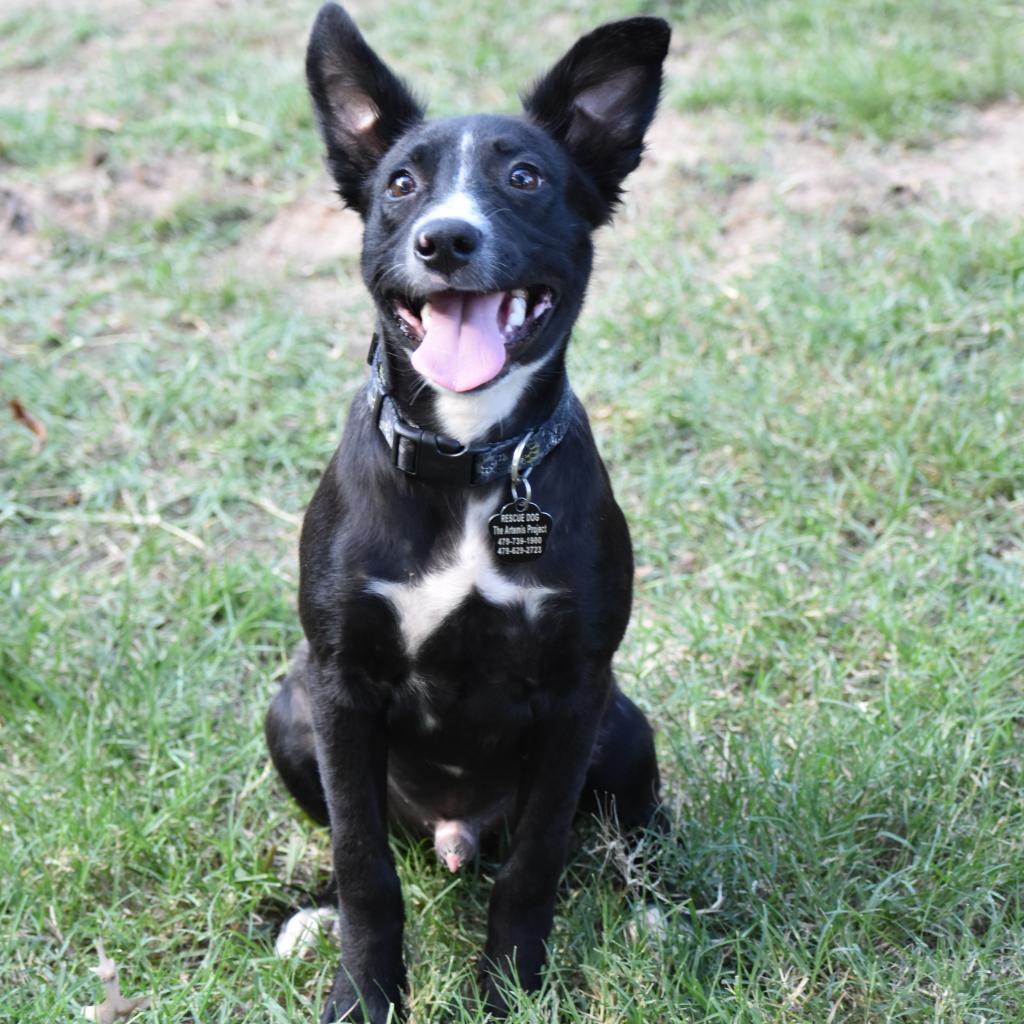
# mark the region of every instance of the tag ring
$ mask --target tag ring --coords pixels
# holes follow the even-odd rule
[[[521,508],[532,499],[532,489],[528,480],[524,475],[520,480],[513,482],[511,486],[511,497]],[[522,493],[518,492],[521,485]]]
[[[511,497],[518,503],[525,503],[530,501],[532,494],[532,490],[528,477],[533,468],[532,464],[527,464],[526,469],[520,472],[520,463],[528,442],[532,436],[532,429],[520,441],[513,452],[511,467]],[[521,484],[523,489],[522,493],[518,492]]]

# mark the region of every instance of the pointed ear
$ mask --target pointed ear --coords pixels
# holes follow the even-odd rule
[[[390,71],[365,41],[349,15],[338,5],[329,2],[320,9],[311,33],[306,60],[307,82],[327,152],[328,163],[344,202],[365,216],[367,204],[365,187],[380,159],[401,135],[423,120],[424,110],[401,80]]]
[[[643,137],[654,115],[660,94],[663,62],[668,49],[671,27],[660,18],[637,17],[604,25],[580,39],[557,64],[522,97],[524,109],[532,120],[563,144],[596,188],[599,197],[595,209],[595,223],[607,222],[621,195],[620,183],[638,165],[643,151]]]

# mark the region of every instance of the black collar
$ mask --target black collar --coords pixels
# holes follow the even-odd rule
[[[488,484],[510,474],[514,450],[527,435],[531,437],[520,459],[533,468],[561,442],[578,413],[578,401],[566,379],[556,408],[547,421],[525,434],[479,446],[463,446],[453,439],[415,426],[404,419],[393,396],[390,372],[383,345],[374,334],[367,359],[372,368],[367,388],[367,398],[374,424],[381,432],[391,452],[393,465],[408,475],[429,482],[469,485]]]

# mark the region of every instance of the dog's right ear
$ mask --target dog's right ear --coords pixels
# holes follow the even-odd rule
[[[383,155],[399,137],[424,119],[424,110],[401,80],[392,73],[369,46],[348,14],[338,5],[328,2],[319,11],[311,33],[306,60],[307,81],[327,153],[328,164],[344,202],[365,216],[367,207],[366,184]]]

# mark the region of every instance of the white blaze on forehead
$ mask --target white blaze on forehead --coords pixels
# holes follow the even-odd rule
[[[536,374],[544,368],[554,355],[553,351],[535,361],[511,367],[503,377],[484,390],[458,393],[428,382],[434,393],[434,408],[444,435],[452,438],[464,446],[471,444],[510,416],[530,386]]]
[[[488,227],[488,221],[472,191],[471,178],[475,141],[471,131],[467,130],[461,136],[457,157],[458,163],[452,187],[446,195],[433,205],[427,208],[414,224],[412,230],[413,240],[419,235],[425,225],[431,221],[445,219],[455,219],[467,222],[486,234]]]
[[[388,600],[395,610],[408,654],[413,656],[434,631],[476,590],[488,603],[500,606],[521,605],[530,621],[536,619],[544,602],[554,591],[550,588],[534,584],[521,584],[501,575],[494,560],[487,525],[494,504],[486,498],[470,501],[467,505],[462,537],[453,552],[435,568],[409,583],[372,579],[366,589]]]
[[[456,179],[455,192],[461,192],[465,188],[469,173],[472,152],[475,147],[472,132],[467,130],[461,135],[459,151],[459,165]]]

